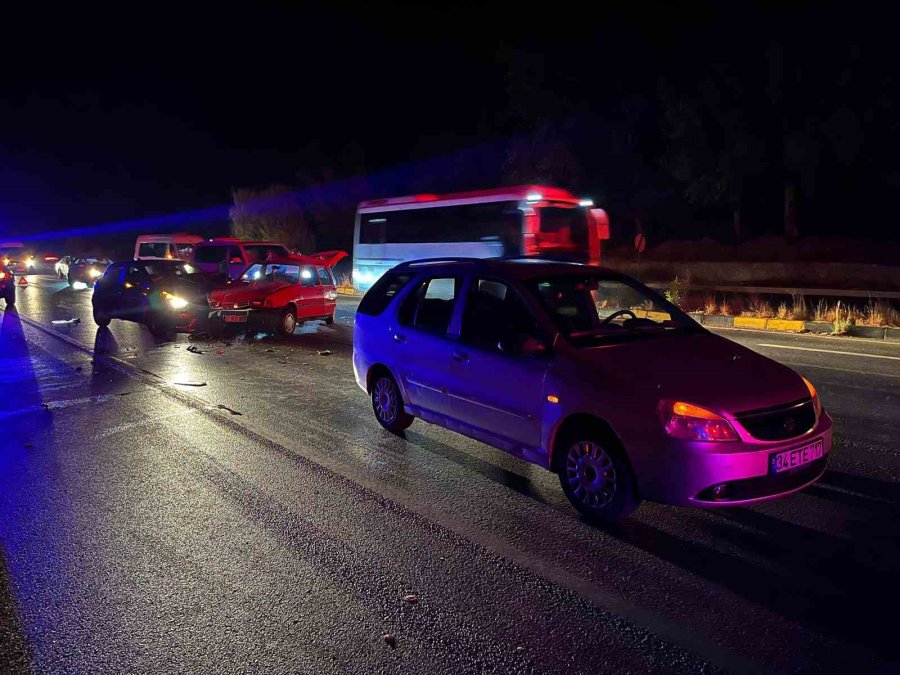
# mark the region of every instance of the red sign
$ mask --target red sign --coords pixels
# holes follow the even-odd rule
[[[18,285],[22,286],[26,286],[28,282],[27,281],[25,277],[23,276],[22,278],[21,276],[18,282]]]
[[[638,253],[642,253],[646,248],[646,236],[642,233],[638,233],[634,239],[634,248]]]

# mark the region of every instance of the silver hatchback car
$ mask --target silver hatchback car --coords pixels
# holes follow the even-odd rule
[[[611,521],[631,512],[642,499],[703,507],[730,506],[767,500],[803,489],[822,476],[831,447],[831,423],[812,384],[785,366],[708,331],[657,293],[631,278],[603,268],[525,258],[489,260],[469,259],[411,261],[397,266],[378,281],[360,302],[356,319],[353,362],[357,384],[370,395],[375,416],[384,428],[399,434],[417,417],[479,440],[556,472],[569,501],[592,521]]]

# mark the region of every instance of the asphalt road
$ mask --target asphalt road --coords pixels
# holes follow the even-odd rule
[[[755,507],[705,511],[646,504],[615,528],[591,528],[567,505],[552,474],[453,433],[417,421],[401,439],[380,430],[353,379],[350,358],[354,302],[341,299],[336,326],[306,325],[292,339],[155,340],[142,327],[117,321],[101,331],[90,320],[90,291],[74,292],[43,276],[19,293],[19,312],[0,316],[0,417],[6,429],[0,467],[0,666],[47,671],[141,670],[352,672],[606,672],[890,670],[900,657],[891,616],[900,597],[896,574],[900,560],[900,345],[730,330],[721,334],[792,366],[814,382],[835,421],[835,448],[824,480],[801,494]]]

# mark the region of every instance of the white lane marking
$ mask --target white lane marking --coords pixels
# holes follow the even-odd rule
[[[892,360],[896,360],[900,361],[900,357],[859,353],[844,351],[819,349],[795,346],[770,344],[766,343],[758,343],[757,346],[772,348],[824,353],[831,354],[835,354],[871,358]]]
[[[185,408],[177,411],[133,422],[129,422],[119,425],[107,428],[96,435],[96,438],[103,438],[126,431],[130,431],[145,426],[152,426],[170,418],[193,415],[195,411],[189,408]]]

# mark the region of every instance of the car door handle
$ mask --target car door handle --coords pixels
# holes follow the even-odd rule
[[[398,343],[403,344],[407,342],[407,340],[406,336],[398,334],[394,334],[393,336],[393,340]]]
[[[469,358],[468,354],[460,352],[454,352],[452,355],[452,359],[457,362],[464,363],[468,362]]]

